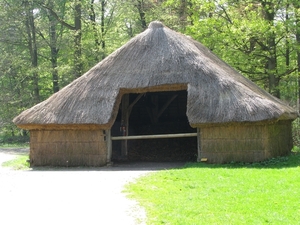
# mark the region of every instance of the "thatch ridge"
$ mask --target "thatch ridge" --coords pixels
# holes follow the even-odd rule
[[[168,86],[172,87],[177,85],[186,86],[188,94],[187,115],[191,125],[211,123],[252,122],[268,120],[293,119],[297,118],[297,112],[289,106],[260,88],[252,82],[244,77],[220,59],[204,46],[191,38],[176,32],[166,27],[161,23],[156,21],[149,24],[149,28],[132,39],[126,44],[114,52],[83,75],[44,101],[23,112],[14,119],[15,123],[24,127],[31,124],[38,124],[42,125],[53,124],[94,124],[110,127],[115,119],[122,94],[126,92],[140,93],[155,90],[165,91]]]

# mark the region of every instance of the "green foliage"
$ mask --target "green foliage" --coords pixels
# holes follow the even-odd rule
[[[16,133],[10,134],[12,133],[6,132],[4,132],[0,133],[0,146],[7,145],[28,145],[29,141],[29,135],[24,130],[20,130],[22,131],[16,135]]]
[[[300,153],[300,147],[296,146],[294,146],[292,150],[292,152],[296,153]]]
[[[292,125],[293,141],[296,148],[294,149],[300,148],[300,120],[299,118],[295,120],[292,124]]]
[[[141,178],[134,183],[127,185],[126,192],[133,198],[139,202],[141,206],[145,207],[147,215],[147,224],[194,224],[297,224],[298,218],[300,201],[297,197],[300,193],[299,187],[300,183],[299,179],[295,179],[298,175],[300,171],[300,154],[295,154],[288,157],[283,157],[256,164],[243,165],[239,164],[215,165],[211,165],[200,163],[187,164],[185,168],[157,172]]]
[[[32,53],[28,47],[33,44],[29,41],[28,30],[26,29],[27,19],[25,11],[25,4],[15,3],[0,0],[0,5],[3,10],[0,13],[0,27],[2,31],[0,35],[0,68],[2,72],[0,75],[0,130],[13,136],[19,132],[12,122],[13,118],[21,112],[37,103],[35,97],[36,82],[38,82],[39,101],[46,100],[53,92],[53,83],[54,81],[53,72],[57,70],[59,89],[70,83],[74,78],[74,70],[73,65],[74,57],[74,31],[69,29],[52,16],[49,9],[53,11],[59,19],[72,26],[74,22],[73,5],[72,1],[51,0],[44,3],[40,1],[30,1],[34,15],[34,21],[38,60],[38,66],[32,66]],[[103,32],[101,25],[101,1],[97,1],[93,4],[96,11],[96,25],[94,31],[89,19],[91,3],[87,1],[82,3],[82,46],[82,58],[83,71],[86,71],[97,63],[104,57],[126,42],[130,37],[124,28],[125,22],[125,18],[132,18],[132,24],[136,22],[137,18],[133,17],[135,10],[135,5],[124,4],[120,1],[106,1]],[[131,35],[134,35],[142,30],[134,29]],[[95,39],[98,39],[100,46],[95,46]],[[36,74],[39,76],[34,79],[32,74]],[[100,44],[105,42],[105,47]],[[55,65],[54,59],[57,60]]]
[[[74,67],[75,61],[83,66],[82,71],[86,71],[122,45],[145,28],[143,22],[147,25],[154,20],[160,20],[171,28],[188,35],[204,44],[229,64],[263,88],[275,94],[279,93],[281,98],[296,108],[299,91],[298,83],[299,77],[297,60],[299,53],[299,41],[295,38],[300,37],[299,24],[299,4],[296,0],[280,1],[228,1],[180,0],[135,0],[125,1],[121,0],[81,1],[81,31],[82,35],[80,43],[81,55],[75,55],[74,46],[75,28],[74,19],[74,8],[77,1],[59,0],[42,1],[38,0],[15,2],[11,0],[0,0],[0,26],[1,30],[0,37],[0,91],[0,130],[12,133],[18,133],[17,128],[12,124],[12,119],[22,111],[37,103],[36,94],[38,88],[39,102],[47,98],[54,92],[55,81],[60,89],[73,81],[75,72]],[[34,33],[36,37],[37,64],[33,66],[31,40],[33,33],[29,34],[27,26],[30,12],[33,16]],[[25,6],[28,1],[29,8]],[[55,79],[55,71],[58,77]]]
[[[264,0],[252,5],[252,1],[219,1],[215,2],[209,1],[200,1],[192,1],[193,7],[191,8],[192,22],[187,28],[186,32],[210,48],[215,53],[232,66],[263,88],[271,92],[279,95],[294,106],[296,105],[297,88],[297,81],[298,75],[296,71],[297,66],[296,53],[295,49],[298,45],[295,41],[295,28],[293,8],[285,2],[278,6],[276,1],[268,1],[268,4]],[[270,5],[264,8],[264,4]]]

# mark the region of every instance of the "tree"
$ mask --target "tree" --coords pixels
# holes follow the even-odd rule
[[[50,2],[43,3],[45,2],[40,2],[40,6],[42,7],[50,13],[60,24],[73,31],[74,43],[74,58],[73,56],[74,64],[74,69],[73,73],[75,79],[82,75],[83,71],[82,54],[81,55],[82,49],[81,43],[82,33],[82,25],[81,21],[82,19],[82,5],[81,0],[75,0],[73,5],[74,11],[73,9],[74,18],[73,16],[74,21],[72,25],[67,21],[60,17],[53,7],[53,3],[52,5],[50,0]]]
[[[98,33],[96,17],[95,6],[95,1],[93,0],[91,0],[90,4],[89,17],[91,24],[93,33],[96,52],[100,52],[100,46],[102,46],[102,49],[105,49],[105,42],[104,40],[100,40]],[[101,33],[104,33],[104,22],[105,10],[105,6],[106,2],[103,0],[101,2]],[[98,54],[95,55],[95,60],[98,61],[99,59],[99,58]],[[102,54],[102,59],[104,58],[104,54]]]
[[[289,17],[281,17],[281,14],[286,14],[287,2],[281,0],[279,5],[278,1],[268,0],[230,1],[224,2],[222,1],[206,2],[194,0],[193,5],[192,20],[192,25],[188,26],[187,32],[206,45],[227,62],[252,80],[256,82],[275,96],[281,97],[281,81],[292,74],[295,70],[295,65],[290,63],[288,68],[286,65],[286,50],[292,46],[292,41],[286,42],[288,36],[286,26],[289,24],[284,20]],[[292,57],[292,53],[288,56]]]
[[[293,3],[295,10],[295,28],[296,41],[297,57],[297,61],[298,79],[298,109],[300,112],[300,5],[299,1],[295,0],[293,2]]]
[[[34,102],[37,103],[40,101],[39,86],[39,76],[37,68],[38,68],[38,57],[37,48],[36,31],[34,15],[33,10],[34,10],[34,6],[32,1],[24,0],[23,2],[24,6],[25,16],[25,22],[27,37],[28,50],[29,50],[31,61],[32,71],[32,75],[31,79],[33,84],[33,94]]]
[[[49,10],[46,10],[46,14],[49,22],[49,41],[50,55],[52,79],[52,85],[53,93],[59,91],[59,81],[58,68],[57,70],[58,64],[58,57],[59,49],[57,45],[58,38],[57,29],[58,22]],[[54,8],[54,4],[53,0],[48,0],[49,7]],[[60,5],[63,7],[64,9],[64,5]],[[42,37],[44,38],[43,34]]]
[[[43,100],[69,83],[122,45],[135,35],[145,30],[150,22],[154,20],[160,20],[167,26],[180,32],[184,33],[201,42],[221,58],[256,83],[274,95],[295,104],[300,95],[300,3],[296,0],[229,0],[225,1],[217,0],[210,1],[204,0],[85,0],[23,0],[18,2],[11,0],[0,0],[0,27],[2,31],[0,35],[0,68],[2,72],[0,76],[0,87],[2,91],[0,95],[0,122],[7,130],[14,129],[11,121],[13,117],[23,110]]]
[[[0,34],[0,49],[1,53],[0,58],[0,66],[1,70],[0,77],[0,105],[0,120],[1,124],[0,131],[10,132],[11,136],[15,134],[16,128],[10,120],[22,110],[35,103],[39,96],[35,95],[40,92],[34,88],[38,87],[34,80],[38,74],[36,69],[37,63],[36,65],[37,56],[35,50],[36,40],[34,41],[32,35],[28,39],[28,35],[31,35],[34,28],[29,20],[32,20],[31,15],[30,8],[25,8],[25,4],[14,4],[10,1],[0,1],[0,6],[4,10],[0,12],[0,27],[2,31]]]

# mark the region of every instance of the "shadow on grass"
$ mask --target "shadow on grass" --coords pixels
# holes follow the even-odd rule
[[[51,166],[35,167],[28,168],[27,172],[28,171],[156,171],[172,169],[197,168],[225,168],[229,169],[242,168],[272,169],[278,169],[296,167],[300,167],[300,151],[294,152],[287,156],[274,158],[264,161],[256,163],[247,163],[233,162],[225,164],[210,164],[206,163],[186,162],[120,162],[116,163],[111,166],[97,167],[55,167]],[[0,152],[8,154],[17,155],[24,155],[28,154],[28,148],[11,148],[1,149],[0,147]]]
[[[247,168],[268,169],[280,169],[285,168],[300,167],[300,152],[292,152],[289,156],[278,157],[267,160],[261,162],[251,163],[234,162],[223,164],[210,164],[201,162],[197,163],[187,163],[184,168],[225,168],[230,169],[243,168]]]
[[[51,166],[33,167],[32,166],[30,170],[27,171],[64,171],[68,172],[68,171],[72,172],[77,171],[127,171],[158,171],[172,169],[184,168],[186,163],[184,162],[123,162],[121,163],[117,163],[110,166],[96,167],[82,167],[84,166],[76,167],[55,167]]]
[[[157,171],[175,169],[198,168],[219,168],[234,169],[238,168],[275,169],[291,168],[296,167],[300,167],[300,153],[298,152],[296,153],[292,153],[288,156],[273,158],[265,161],[254,163],[245,163],[235,162],[224,164],[213,164],[190,162],[128,162],[124,162],[111,165],[113,166],[97,167],[35,167],[31,168],[31,171]]]

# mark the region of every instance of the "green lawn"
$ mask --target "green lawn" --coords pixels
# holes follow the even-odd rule
[[[13,159],[5,162],[3,162],[1,166],[5,167],[9,167],[15,170],[25,170],[30,168],[29,162],[27,160],[29,159],[29,155],[27,154],[23,155],[17,155],[16,158]]]
[[[239,224],[276,224],[280,225],[285,224],[300,224],[300,153],[293,153],[291,156],[274,159],[262,163],[252,164],[238,164],[212,165],[200,163],[187,164],[185,168],[180,169],[168,170],[150,174],[137,180],[137,181],[126,186],[126,191],[128,195],[137,200],[146,210],[148,219],[146,223],[151,225],[158,224],[184,225],[201,224]]]

